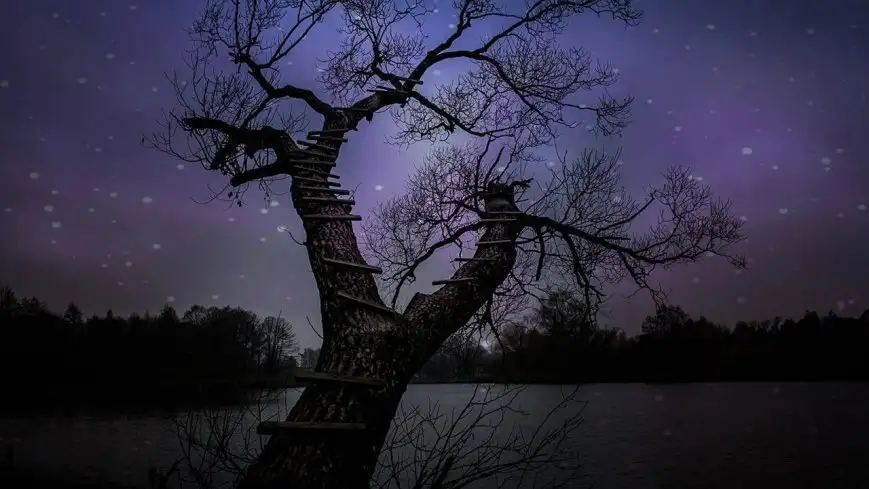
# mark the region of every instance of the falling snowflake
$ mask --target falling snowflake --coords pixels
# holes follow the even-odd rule
[[[260,208],[260,213],[264,215],[268,214],[269,210],[266,208],[262,208],[261,210]]]
[[[373,187],[375,191],[381,191],[385,188],[383,186],[378,184]]]
[[[269,204],[272,208],[278,207],[280,204],[280,202],[276,200],[271,200]]]
[[[95,208],[91,207],[87,209],[89,213],[93,213],[95,212]]]
[[[753,31],[751,32],[750,33],[750,37],[757,37],[758,33]]]
[[[456,25],[451,23],[449,25],[448,23],[448,28],[453,29],[457,26]]]
[[[77,79],[76,77],[76,82],[80,84],[85,84],[88,82],[88,78],[84,77],[78,77]]]
[[[149,204],[153,202],[153,200],[151,197],[147,196],[146,196],[142,198],[141,201],[144,204]]]
[[[674,126],[673,130],[676,132],[680,132],[682,131],[682,127],[680,126]]]
[[[697,284],[700,282],[700,278],[698,277],[693,277],[692,279],[692,283]]]
[[[57,221],[53,221],[50,226],[54,229],[60,229],[62,226],[61,222]]]
[[[166,297],[166,301],[172,303],[170,302],[174,302],[176,300],[174,296],[171,295]]]
[[[35,180],[40,178],[40,173],[36,172],[31,172],[29,175],[30,178]]]
[[[841,219],[845,217],[845,214],[842,212],[838,212],[836,215],[837,218]]]
[[[654,400],[658,402],[660,402],[664,400],[664,396],[661,394],[657,394],[654,396]]]
[[[160,250],[162,247],[162,245],[158,243],[155,243],[151,246],[153,250]]]
[[[292,297],[290,296],[285,296],[285,300],[290,301],[292,300]]]
[[[836,302],[837,308],[840,312],[844,310],[846,306],[846,302],[842,300],[840,300]]]
[[[4,80],[0,80],[0,88],[8,88],[10,84],[8,80],[2,79]]]
[[[108,268],[109,265],[107,263],[103,263],[99,266],[104,269]]]
[[[125,283],[123,281],[119,281],[118,283],[117,281],[117,285],[121,287],[125,286]]]
[[[247,277],[243,274],[241,274],[237,277],[240,279],[244,279]]]
[[[753,154],[753,149],[750,147],[743,147],[741,151],[742,155],[745,156],[749,156]]]
[[[716,26],[713,24],[707,24],[706,27],[707,30],[714,30]]]
[[[287,232],[287,227],[283,225],[278,225],[276,228],[277,232],[282,233]]]
[[[814,35],[816,31],[812,28],[808,28],[807,30],[806,28],[806,33],[809,35]]]
[[[780,214],[785,215],[789,212],[787,208],[779,208],[778,211]]]
[[[869,209],[866,204],[858,204],[857,207],[858,210],[862,212],[868,211],[866,210]]]
[[[129,261],[125,261],[124,265],[126,268],[130,268],[134,265],[133,264],[132,262],[128,260]]]
[[[842,154],[844,153],[844,149],[842,148],[838,148],[834,151],[838,154]]]
[[[137,10],[137,5],[133,4],[131,5],[129,5],[129,9],[133,11]]]
[[[820,161],[823,166],[827,166],[831,165],[832,161],[833,160],[829,157],[822,157]]]
[[[774,165],[770,168],[772,168],[772,170],[779,170],[779,165]]]
[[[259,240],[260,242],[265,243],[267,241],[266,237],[261,237]]]
[[[9,213],[13,212],[12,211],[12,208],[6,207],[5,209],[4,207],[4,212]]]
[[[739,304],[743,304],[747,301],[746,300],[743,296],[740,296],[736,298],[736,302]]]
[[[651,31],[656,34],[660,32],[660,29],[659,28],[655,28]]]
[[[43,208],[45,212],[53,212],[54,208],[52,205],[45,205]]]
[[[176,168],[179,170],[183,170],[185,168],[184,164],[183,164],[180,163],[176,165]]]
[[[116,57],[114,53],[109,52],[104,54],[104,58],[107,60],[112,60]]]
[[[442,74],[441,70],[437,69],[436,69],[432,72],[434,76],[440,76]]]
[[[218,300],[219,298],[220,297],[216,294],[214,294],[211,296],[212,300]]]
[[[118,193],[116,192],[110,192],[109,195],[110,198],[116,198],[118,197]]]
[[[652,105],[651,104],[653,103],[653,99],[649,98],[650,99],[646,99],[646,104]]]
[[[229,217],[228,220],[228,222],[234,222],[235,220],[235,218],[233,217]]]

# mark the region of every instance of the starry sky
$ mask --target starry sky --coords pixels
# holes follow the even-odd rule
[[[100,0],[84,2],[6,0],[0,7],[0,41],[5,48],[0,72],[0,280],[22,295],[35,295],[59,311],[73,300],[87,312],[157,310],[168,302],[181,311],[192,304],[240,306],[265,315],[282,314],[294,323],[303,347],[320,342],[305,320],[318,324],[317,296],[304,250],[278,231],[283,226],[298,233],[302,227],[285,194],[269,202],[251,190],[242,209],[206,200],[225,183],[219,176],[141,146],[141,137],[156,131],[161,112],[176,105],[166,72],[183,71],[182,54],[190,46],[184,30],[202,9],[199,1],[144,0],[137,4]],[[747,270],[738,272],[722,260],[710,260],[655,276],[672,298],[689,312],[730,324],[737,320],[795,315],[809,309],[856,315],[869,307],[869,76],[869,5],[864,0],[794,1],[765,0],[660,0],[636,2],[645,13],[642,23],[632,29],[606,18],[578,17],[564,37],[618,68],[620,76],[613,95],[634,95],[633,122],[617,141],[581,134],[571,136],[579,147],[623,147],[623,182],[630,191],[658,181],[669,165],[687,165],[720,196],[734,200],[735,212],[745,220]],[[404,182],[429,149],[425,143],[404,150],[383,143],[394,127],[387,115],[363,124],[343,148],[338,170],[346,187],[355,188],[358,214],[403,191]],[[315,81],[317,58],[335,44],[336,18],[321,25],[284,67],[285,80],[324,94]],[[622,298],[631,288],[615,287],[607,323],[634,334],[653,304],[645,297]],[[426,20],[426,32],[435,39],[449,35],[454,18],[448,1]],[[423,79],[427,86],[446,80],[457,72],[446,69]]]

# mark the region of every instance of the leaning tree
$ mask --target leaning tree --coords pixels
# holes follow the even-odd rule
[[[182,109],[167,116],[165,129],[152,140],[159,149],[229,177],[229,198],[238,200],[252,182],[269,192],[269,184],[289,177],[291,200],[306,233],[304,242],[320,296],[323,345],[314,376],[284,422],[261,425],[261,433],[272,435],[256,462],[250,465],[239,487],[349,488],[365,486],[374,471],[387,432],[411,377],[450,335],[477,317],[485,317],[499,291],[522,289],[547,274],[580,286],[589,304],[600,302],[600,284],[629,277],[643,288],[652,269],[696,260],[709,253],[728,256],[726,246],[739,239],[739,221],[685,172],[674,170],[643,200],[632,200],[619,189],[615,154],[587,153],[575,160],[564,159],[543,185],[532,180],[541,166],[536,149],[553,144],[561,133],[577,127],[582,114],[595,118],[594,130],[605,135],[618,134],[627,122],[630,100],[611,99],[604,90],[618,78],[610,67],[595,64],[587,51],[565,43],[564,28],[579,14],[595,14],[633,25],[641,16],[629,0],[527,0],[520,2],[452,0],[455,23],[439,40],[425,34],[425,21],[438,11],[433,0],[209,0],[201,17],[191,26],[190,74],[174,79]],[[468,145],[439,148],[420,169],[407,196],[384,204],[374,215],[366,236],[384,269],[367,264],[351,222],[360,220],[334,172],[347,136],[387,108],[396,126],[395,142],[443,141],[456,130],[472,137]],[[292,54],[306,47],[306,36],[323,23],[339,22],[337,49],[328,53],[318,80],[329,101],[280,77]],[[419,264],[444,249],[470,246],[473,254],[454,257],[459,265],[434,294],[415,293],[401,312],[395,305],[402,285],[412,281]],[[632,224],[641,214],[658,206],[661,218],[648,232],[633,234]],[[299,105],[312,112],[320,127],[296,138]],[[461,66],[460,74],[423,89],[445,65]],[[374,275],[382,272],[393,286],[384,301]],[[595,104],[574,100],[579,92],[603,93]]]

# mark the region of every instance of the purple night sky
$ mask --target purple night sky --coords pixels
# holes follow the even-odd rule
[[[156,311],[168,301],[181,312],[193,303],[240,306],[269,316],[280,312],[294,323],[303,347],[319,342],[304,320],[318,321],[317,297],[304,250],[276,229],[283,225],[298,233],[301,225],[285,194],[269,204],[251,190],[242,209],[220,203],[200,204],[225,182],[218,176],[140,146],[141,136],[157,131],[161,110],[173,108],[176,100],[164,74],[183,67],[181,54],[188,45],[183,29],[193,21],[203,2],[150,0],[135,4],[101,0],[82,2],[6,0],[0,8],[0,40],[7,50],[0,68],[0,239],[0,280],[22,295],[35,295],[60,311],[72,300],[89,313]],[[807,1],[753,0],[659,0],[636,2],[646,13],[641,26],[628,29],[612,20],[584,17],[571,26],[569,37],[621,71],[614,95],[635,95],[634,120],[619,141],[596,140],[579,127],[570,139],[588,147],[623,145],[624,184],[633,191],[656,181],[667,165],[687,165],[720,195],[731,199],[746,222],[748,270],[737,274],[724,260],[710,260],[656,276],[674,301],[690,312],[730,324],[737,320],[796,315],[810,309],[856,315],[869,307],[869,4],[862,0]],[[424,143],[405,151],[382,143],[393,125],[383,114],[351,135],[337,166],[347,189],[357,187],[357,213],[403,191],[403,182],[428,149]],[[284,69],[285,80],[323,94],[316,84],[316,59],[335,43],[335,17],[318,29]],[[644,295],[627,300],[615,297],[609,324],[635,334],[652,304]],[[431,37],[447,36],[453,17],[449,1],[426,24]],[[426,89],[455,74],[446,68],[425,77]],[[440,276],[419,277],[422,284]]]

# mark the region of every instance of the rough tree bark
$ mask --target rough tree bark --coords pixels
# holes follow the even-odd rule
[[[340,138],[320,140],[322,158],[302,152],[287,134],[278,134],[272,142],[277,158],[273,165],[296,177],[304,175],[305,186],[292,186],[292,203],[303,221],[307,237],[305,244],[319,292],[324,335],[322,350],[316,370],[338,376],[361,377],[384,381],[384,386],[313,384],[305,390],[287,418],[290,422],[321,423],[360,423],[365,425],[365,431],[336,430],[328,435],[306,436],[297,431],[272,435],[257,463],[252,464],[239,489],[290,487],[333,489],[367,486],[396,410],[412,376],[449,336],[470,319],[508,275],[516,259],[516,249],[511,244],[521,229],[515,221],[489,222],[481,240],[500,244],[479,246],[475,257],[485,260],[465,262],[452,277],[474,279],[446,284],[432,296],[417,294],[403,314],[388,309],[380,297],[372,272],[361,268],[337,267],[325,259],[364,264],[351,221],[333,218],[350,215],[349,205],[307,200],[311,198],[330,198],[328,191],[312,190],[319,186],[326,190],[327,176],[309,171],[317,169],[292,161],[309,160],[329,161],[340,149]],[[517,212],[511,185],[491,185],[484,199],[486,212]],[[356,126],[362,117],[335,110],[326,120],[321,130],[323,134],[335,134]],[[334,219],[309,219],[309,215],[329,215]],[[250,175],[242,175],[233,184],[241,184]],[[369,103],[383,102],[371,96]]]

